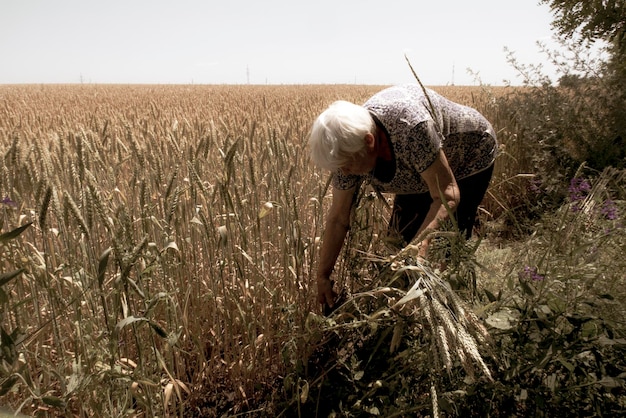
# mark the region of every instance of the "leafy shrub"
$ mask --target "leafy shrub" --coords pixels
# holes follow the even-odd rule
[[[503,400],[494,408],[500,415],[487,411],[493,416],[508,416],[515,413],[532,416],[614,416],[624,412],[626,405],[626,330],[624,326],[626,315],[622,308],[626,300],[623,272],[626,268],[623,256],[626,246],[624,230],[626,223],[625,172],[609,168],[600,173],[594,181],[578,176],[571,183],[569,200],[557,211],[545,214],[533,235],[519,245],[520,257],[508,267],[506,291],[487,293],[492,304],[487,322],[493,325],[492,332],[500,356],[498,386],[483,387],[468,399],[467,408],[476,411],[487,398]]]

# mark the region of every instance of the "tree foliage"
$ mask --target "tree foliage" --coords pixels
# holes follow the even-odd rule
[[[584,40],[594,41],[601,40],[620,45],[623,51],[623,45],[626,40],[625,36],[626,30],[626,3],[622,0],[541,0],[542,5],[547,3],[556,16],[552,25],[559,35],[569,37],[579,33]]]
[[[581,95],[587,98],[588,105],[601,109],[602,116],[598,119],[595,111],[588,120],[592,119],[596,122],[588,126],[595,125],[600,128],[595,134],[588,137],[597,145],[589,149],[591,156],[597,159],[601,157],[594,165],[598,168],[608,165],[624,166],[624,140],[626,133],[626,0],[540,0],[540,4],[547,4],[554,14],[552,26],[563,44],[571,43],[574,38],[581,49],[590,48],[596,41],[606,45],[607,59],[603,66],[599,79],[577,78],[566,71],[560,85],[574,91],[572,96]]]

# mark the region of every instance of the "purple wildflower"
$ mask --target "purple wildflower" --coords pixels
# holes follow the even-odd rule
[[[538,268],[529,266],[525,266],[518,274],[518,277],[522,280],[542,281],[545,277],[538,273],[537,269]]]
[[[542,184],[541,180],[536,177],[535,177],[531,179],[529,187],[532,192],[536,194],[541,194],[542,192]]]
[[[584,199],[589,191],[591,190],[591,184],[585,179],[576,177],[571,179],[570,184],[568,190],[570,194],[570,198],[572,201],[576,201]]]
[[[10,206],[16,207],[17,205],[17,203],[7,196],[5,196],[1,201],[0,199],[0,203]]]
[[[600,210],[600,212],[606,219],[611,220],[616,220],[618,217],[618,211],[617,206],[614,201],[613,201],[609,198],[603,202],[603,204]]]
[[[579,202],[585,199],[588,193],[591,189],[591,184],[585,179],[576,177],[571,179],[569,188],[568,188],[570,199],[570,201],[575,204],[572,207],[572,211],[577,212],[582,208]]]

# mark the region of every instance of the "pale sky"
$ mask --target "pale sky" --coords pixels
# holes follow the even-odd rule
[[[518,85],[521,81],[506,59],[505,47],[514,51],[520,63],[540,64],[547,59],[539,50],[537,41],[552,43],[551,16],[549,8],[531,0],[221,0],[0,0],[0,84],[25,83],[84,83],[281,84],[321,84],[347,83],[388,85],[415,81],[404,58],[405,52],[425,85],[475,85],[477,80],[466,71],[470,68],[484,84],[503,85],[505,80]]]

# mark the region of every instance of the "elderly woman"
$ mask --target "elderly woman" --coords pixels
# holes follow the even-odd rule
[[[490,123],[476,110],[453,102],[431,90],[415,85],[403,85],[388,88],[374,95],[361,106],[343,101],[336,101],[318,117],[312,127],[309,140],[312,160],[317,165],[332,172],[333,195],[323,237],[317,274],[318,302],[332,307],[336,297],[330,277],[350,226],[350,216],[356,190],[365,182],[381,192],[395,194],[388,234],[399,237],[399,248],[410,244],[418,256],[426,257],[429,242],[423,233],[437,229],[442,221],[448,217],[449,210],[453,211],[460,231],[469,239],[472,232],[478,207],[485,194],[492,175],[497,146],[496,135]]]

